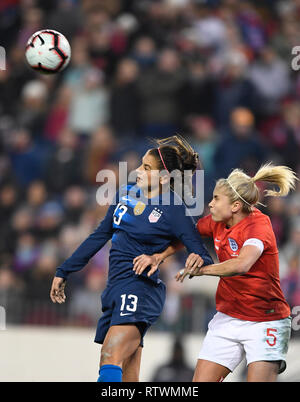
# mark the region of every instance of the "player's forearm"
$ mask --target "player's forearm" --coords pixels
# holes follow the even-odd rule
[[[210,265],[205,266],[200,269],[198,275],[203,276],[201,275],[215,276],[224,277],[228,277],[237,275],[241,275],[247,272],[247,267],[237,258],[233,259],[230,259],[221,263],[218,263]]]
[[[168,257],[174,254],[178,251],[184,247],[182,243],[172,243],[174,244],[170,244],[163,252],[157,254],[162,261],[166,259]]]
[[[86,266],[91,258],[102,248],[111,237],[110,232],[106,233],[97,228],[74,252],[74,253],[59,266],[56,271],[56,276],[66,279],[70,273],[76,272],[80,270]]]

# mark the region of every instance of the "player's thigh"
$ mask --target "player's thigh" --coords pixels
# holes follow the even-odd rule
[[[193,382],[221,382],[231,371],[226,367],[220,364],[210,361],[202,359],[198,359],[193,378]]]
[[[140,345],[137,350],[130,356],[126,359],[124,361],[122,366],[123,372],[122,382],[138,382],[139,380],[140,367],[141,361],[142,352],[142,348]]]
[[[136,325],[125,325],[114,325],[110,327],[105,337],[101,351],[100,365],[107,364],[112,364],[121,365],[123,361],[132,355],[136,351],[140,344],[141,337],[140,332]]]
[[[255,361],[257,362],[253,362],[248,365],[247,380],[249,382],[275,382],[277,379],[280,365],[280,361]]]

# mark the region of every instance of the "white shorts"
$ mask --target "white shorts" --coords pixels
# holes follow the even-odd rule
[[[218,311],[208,325],[208,331],[203,342],[198,358],[214,362],[224,366],[233,371],[246,356],[247,366],[252,362],[259,361],[280,361],[279,373],[282,373],[286,367],[285,361],[291,332],[291,317],[274,321],[256,322],[236,319]]]

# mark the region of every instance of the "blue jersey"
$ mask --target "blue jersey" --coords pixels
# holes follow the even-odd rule
[[[67,279],[68,274],[82,269],[88,262],[91,257],[96,253],[111,239],[111,246],[109,260],[108,286],[119,280],[135,276],[133,269],[133,259],[142,254],[150,255],[161,252],[167,248],[171,242],[177,239],[183,243],[189,253],[194,252],[202,257],[205,265],[214,264],[196,228],[193,218],[186,213],[187,209],[184,204],[174,192],[169,192],[169,205],[165,205],[166,194],[151,199],[145,198],[139,188],[135,185],[129,185],[121,188],[117,194],[115,201],[108,209],[106,216],[97,228],[57,270],[56,276]],[[160,282],[158,270],[148,278],[147,274],[149,267],[141,274],[151,281],[156,283]]]

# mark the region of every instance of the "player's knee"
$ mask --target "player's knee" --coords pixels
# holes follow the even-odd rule
[[[122,351],[124,346],[122,341],[123,337],[123,334],[117,334],[110,337],[107,342],[104,343],[101,350],[100,363],[100,365],[107,364],[111,364],[118,365],[122,363],[124,357]]]
[[[120,358],[118,355],[117,350],[114,348],[108,345],[103,345],[102,349],[101,350],[100,361],[100,365],[107,364],[112,364],[117,365],[121,363]]]

